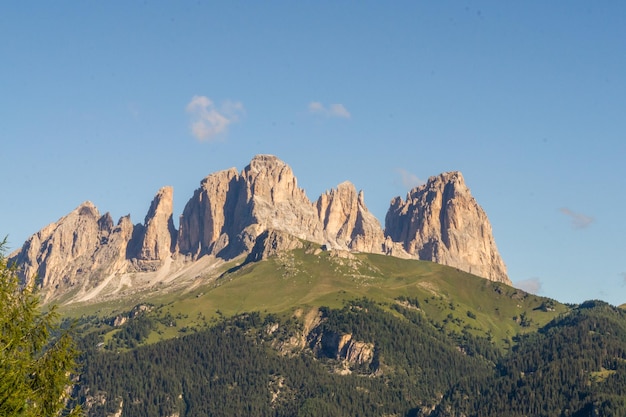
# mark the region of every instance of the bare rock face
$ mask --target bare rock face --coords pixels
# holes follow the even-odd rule
[[[408,193],[406,202],[399,197],[392,200],[385,221],[385,233],[391,240],[402,244],[406,252],[423,260],[427,260],[454,267],[491,280],[511,284],[506,272],[506,268],[497,250],[493,236],[491,226],[485,213],[472,196],[460,172],[449,172],[430,178],[426,184],[415,188]]]
[[[319,217],[322,223],[326,240],[340,248],[344,248],[356,251],[381,253],[383,249],[384,235],[379,222],[368,210],[364,203],[363,191],[357,194],[356,189],[352,183],[347,181],[338,185],[336,189],[331,190],[321,195],[316,204]]]
[[[255,229],[260,231],[270,229],[283,231],[302,239],[318,242],[323,241],[323,231],[315,209],[303,190],[297,186],[297,181],[290,167],[285,163],[273,155],[260,155],[255,157],[242,173],[246,185],[244,198],[250,208],[250,218],[259,226]]]
[[[145,218],[143,240],[137,258],[141,260],[154,261],[161,261],[172,255],[175,247],[176,232],[173,222],[173,191],[172,187],[163,187],[157,194],[152,201],[151,206]]]
[[[127,269],[127,256],[129,248],[132,244],[136,228],[132,223],[129,216],[124,216],[119,220],[117,225],[111,229],[111,231],[107,237],[101,240],[94,254],[92,263],[81,269],[81,273],[89,277],[89,281],[96,281],[106,275],[113,273],[122,272]],[[110,219],[108,212],[105,216]]]
[[[357,193],[353,185],[346,182],[320,197],[315,206],[307,197],[304,190],[298,187],[296,178],[288,165],[274,155],[258,155],[239,173],[233,168],[207,176],[187,204],[180,219],[178,246],[180,252],[195,257],[210,254],[227,258],[252,251],[257,238],[267,230],[280,231],[297,238],[344,249],[382,253],[384,237],[380,224],[365,206],[362,193]]]
[[[201,182],[201,187],[195,191],[193,196],[186,205],[180,219],[178,237],[178,250],[182,253],[197,256],[209,253],[218,253],[227,245],[235,230],[233,223],[240,214],[236,208],[241,182],[236,168],[231,169],[215,173],[208,176]]]
[[[366,342],[358,341],[351,339],[345,346],[345,359],[348,363],[358,365],[366,364],[370,364],[374,356],[374,344]]]
[[[316,328],[307,335],[309,346],[318,357],[326,357],[345,361],[352,366],[357,365],[370,364],[374,356],[374,344],[366,342],[358,341],[353,339],[352,334],[344,334],[332,331],[326,331]]]
[[[36,279],[39,286],[43,288],[44,301],[60,296],[68,292],[84,290],[113,274],[126,272],[132,266],[133,270],[145,271],[158,269],[165,258],[171,256],[174,248],[176,232],[172,220],[172,187],[163,187],[155,197],[145,219],[145,224],[133,225],[129,216],[124,216],[115,225],[109,213],[100,216],[97,208],[89,201],[83,203],[69,214],[49,225],[29,238],[20,250],[9,256],[9,262],[17,265],[20,276],[23,281],[29,283]]]
[[[201,186],[187,204],[181,217],[178,239],[179,252],[197,257],[207,253],[228,258],[251,251],[258,236],[268,230],[281,231],[302,239],[318,242],[323,242],[323,230],[315,209],[303,190],[298,187],[296,179],[290,167],[275,156],[267,155],[258,155],[251,162],[240,174],[233,168],[210,175],[203,180]]]
[[[45,293],[47,299],[69,291],[78,286],[97,279],[103,275],[124,267],[126,247],[132,236],[132,225],[122,219],[115,227],[109,213],[102,216],[91,202],[85,202],[67,215],[30,237],[20,250],[10,256],[9,263],[17,265],[20,276],[24,282],[30,283],[37,278],[39,285],[47,289]]]

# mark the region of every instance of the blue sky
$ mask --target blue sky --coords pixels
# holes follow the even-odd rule
[[[4,190],[0,212],[0,235],[8,235],[11,250],[20,246],[29,236],[88,200],[117,219],[129,213],[135,223],[142,222],[153,197],[161,186],[174,185],[176,217],[207,174],[234,166],[241,170],[256,153],[273,153],[289,164],[311,200],[347,179],[364,191],[366,204],[382,223],[390,200],[432,175],[459,169],[491,221],[497,244],[515,284],[561,301],[574,303],[596,298],[619,304],[626,302],[626,167],[626,3],[615,1],[589,2],[578,1],[296,2],[80,2],[8,1],[0,5],[0,136],[3,158],[0,170]]]

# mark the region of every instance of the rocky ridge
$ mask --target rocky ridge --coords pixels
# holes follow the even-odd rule
[[[47,226],[29,238],[21,249],[10,255],[10,262],[16,263],[23,279],[27,281],[37,278],[46,300],[59,298],[69,293],[77,300],[96,295],[108,285],[126,286],[151,285],[184,275],[186,270],[195,270],[202,259],[204,266],[246,255],[248,261],[255,261],[282,251],[299,247],[301,241],[310,241],[331,249],[377,253],[432,261],[456,267],[485,278],[510,284],[504,264],[497,250],[487,216],[474,199],[459,172],[441,174],[409,192],[406,199],[394,198],[386,216],[384,230],[365,205],[363,192],[358,192],[350,182],[344,182],[321,195],[315,203],[310,201],[288,165],[273,155],[257,155],[240,173],[234,168],[217,172],[205,177],[184,208],[176,231],[173,221],[173,191],[171,187],[163,187],[154,198],[143,223],[133,225],[129,216],[122,217],[116,225],[108,213],[101,215],[92,203],[86,202],[56,222]],[[144,273],[142,280],[133,278]]]

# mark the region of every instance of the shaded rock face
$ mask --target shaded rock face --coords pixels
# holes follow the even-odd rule
[[[256,262],[269,257],[278,255],[283,252],[304,247],[304,245],[301,240],[292,235],[285,232],[271,230],[267,230],[262,233],[256,238],[254,246],[246,259],[246,262]]]
[[[399,196],[392,200],[385,219],[385,234],[393,241],[401,243],[405,251],[419,259],[427,260],[454,267],[491,280],[512,284],[506,273],[506,268],[497,250],[489,221],[485,213],[472,196],[460,172],[449,172],[430,178],[426,184],[415,188],[409,192],[405,202]]]
[[[243,216],[237,206],[241,181],[235,167],[225,171],[221,171],[207,176],[201,183],[201,187],[195,191],[193,196],[186,205],[179,221],[178,244],[178,249],[181,253],[198,256],[208,253],[218,253],[229,243],[229,239],[234,236],[235,222],[240,222]]]
[[[307,335],[308,345],[318,357],[326,357],[334,359],[343,360],[352,365],[370,365],[374,356],[374,344],[366,342],[353,340],[352,334],[343,334],[331,331],[325,331],[317,328]]]

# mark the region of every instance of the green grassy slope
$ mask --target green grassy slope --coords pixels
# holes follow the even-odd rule
[[[320,251],[312,245],[306,248],[283,253],[265,260],[240,266],[232,265],[230,270],[189,292],[163,293],[103,304],[75,305],[64,310],[68,316],[79,317],[89,315],[114,316],[130,310],[136,303],[148,303],[153,306],[149,314],[158,320],[157,332],[147,339],[152,342],[177,336],[184,332],[206,326],[219,317],[254,311],[265,313],[292,315],[297,310],[304,311],[323,306],[339,309],[349,300],[365,297],[390,308],[392,304],[401,302],[420,309],[430,320],[449,331],[460,332],[464,330],[474,334],[490,336],[497,345],[507,347],[516,335],[536,330],[559,314],[567,311],[567,307],[553,300],[529,294],[500,283],[495,283],[452,268],[430,262],[403,259],[371,254],[338,254],[334,252]]]

